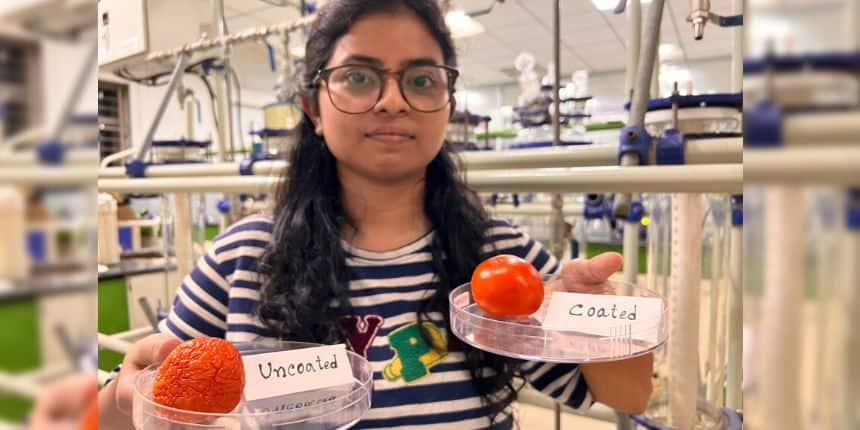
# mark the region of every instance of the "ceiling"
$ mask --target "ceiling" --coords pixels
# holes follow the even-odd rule
[[[517,54],[524,51],[532,52],[540,64],[545,66],[552,58],[552,7],[554,2],[550,0],[508,0],[501,4],[497,4],[491,13],[476,19],[484,25],[486,32],[477,36],[458,40],[460,68],[466,85],[475,86],[513,82],[515,78],[502,70],[510,69]],[[599,11],[590,0],[563,0],[561,4],[561,65],[563,76],[569,76],[574,70],[585,69],[595,72],[622,70],[625,66],[627,27],[625,16]],[[731,51],[732,30],[709,25],[706,29],[704,41],[693,41],[692,29],[685,19],[689,11],[689,0],[667,0],[660,42],[675,44],[678,48],[676,62],[728,56]],[[295,7],[275,7],[262,1],[244,0],[224,0],[230,33],[251,27],[288,21],[299,17]],[[275,76],[269,68],[266,49],[260,44],[244,46],[233,51],[235,65],[245,88],[267,91],[274,85]],[[487,8],[493,0],[452,0],[454,7],[468,12]],[[720,14],[731,14],[731,0],[711,0],[711,11]]]

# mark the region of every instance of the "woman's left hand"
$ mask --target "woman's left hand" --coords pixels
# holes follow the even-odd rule
[[[620,269],[623,263],[623,258],[621,254],[614,252],[606,252],[589,259],[576,259],[565,262],[562,267],[560,279],[556,279],[547,283],[546,288],[548,292],[558,291],[591,294],[614,294],[614,288],[608,281],[609,277]]]

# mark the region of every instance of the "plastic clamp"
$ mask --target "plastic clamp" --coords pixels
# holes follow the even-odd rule
[[[630,153],[634,153],[639,155],[639,165],[645,165],[649,164],[649,158],[648,156],[651,137],[643,126],[634,125],[625,127],[621,131],[618,160],[620,165],[623,156]]]
[[[140,178],[145,177],[145,171],[147,167],[147,164],[141,160],[133,159],[127,162],[125,166],[126,168],[126,174],[130,177],[136,178]]]
[[[743,195],[741,194],[731,195],[732,217],[732,226],[743,226]]]
[[[65,149],[59,142],[52,140],[45,140],[40,143],[37,148],[37,157],[40,162],[47,165],[59,165],[63,163],[65,153]]]
[[[751,109],[744,112],[743,119],[744,145],[756,147],[776,147],[781,145],[782,141],[782,128],[783,112],[781,107],[771,101],[763,100],[758,103]]]
[[[230,200],[225,198],[218,201],[216,205],[218,211],[222,214],[227,214],[229,213],[231,208],[231,204]]]
[[[520,204],[519,195],[516,193],[515,192],[512,196],[512,201],[513,207],[517,208]]]
[[[685,164],[685,139],[682,133],[676,129],[672,128],[665,131],[663,136],[656,140],[656,146],[655,157],[657,165],[681,165]]]
[[[499,198],[498,193],[492,193],[490,197],[490,205],[493,207],[497,206],[498,200]]]
[[[239,171],[240,175],[245,176],[249,176],[253,175],[253,167],[256,162],[265,159],[265,154],[261,153],[252,153],[251,155],[243,159],[240,163],[239,167]]]
[[[599,194],[588,194],[586,197],[584,207],[584,218],[589,220],[594,219],[603,219],[605,212],[604,196]]]
[[[644,208],[643,204],[639,201],[633,201],[630,207],[630,211],[626,220],[631,223],[640,223],[644,214]]]
[[[846,192],[846,201],[845,224],[847,229],[852,230],[860,230],[860,188],[853,188]]]

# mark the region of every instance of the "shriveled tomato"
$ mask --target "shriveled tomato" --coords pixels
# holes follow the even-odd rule
[[[499,318],[530,315],[540,307],[544,297],[544,290],[541,276],[531,263],[513,255],[500,255],[488,259],[479,264],[473,273],[471,280],[471,291],[477,305],[488,315]]]
[[[245,382],[243,365],[240,353],[229,341],[218,338],[203,337],[187,341],[176,347],[168,356],[159,368],[152,389],[153,400],[162,405],[185,410],[210,413],[226,413],[232,411],[240,401]]]
[[[91,402],[88,407],[79,424],[79,430],[98,430],[98,399],[96,396]]]

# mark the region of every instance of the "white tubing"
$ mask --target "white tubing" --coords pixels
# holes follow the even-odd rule
[[[767,184],[808,184],[856,186],[860,186],[860,148],[819,147],[811,148],[787,148],[776,150],[750,150],[744,151],[744,183]]]
[[[102,170],[108,168],[109,164],[115,161],[127,158],[135,153],[135,148],[127,148],[127,149],[111,154],[107,156],[101,161],[100,166]],[[121,167],[117,167],[118,170],[124,173],[124,169]]]
[[[800,368],[801,347],[799,340],[802,327],[801,320],[804,274],[805,228],[804,217],[806,213],[805,195],[800,187],[776,186],[765,188],[765,291],[761,314],[761,332],[767,334],[762,339],[760,359],[761,392],[760,403],[763,417],[767,419],[769,428],[795,428],[802,420],[802,409],[800,387]]]
[[[696,194],[673,194],[672,199],[672,214],[671,273],[669,303],[669,340],[667,348],[669,373],[668,380],[668,424],[674,428],[683,429],[692,429],[697,421],[698,377],[699,288],[701,280],[701,252],[702,238],[701,233],[702,205],[701,196]]]
[[[743,317],[742,309],[743,291],[743,228],[739,226],[732,226],[730,233],[730,262],[729,278],[730,282],[728,302],[729,300],[728,331],[726,405],[729,409],[742,410],[742,385],[743,335],[742,331]]]

